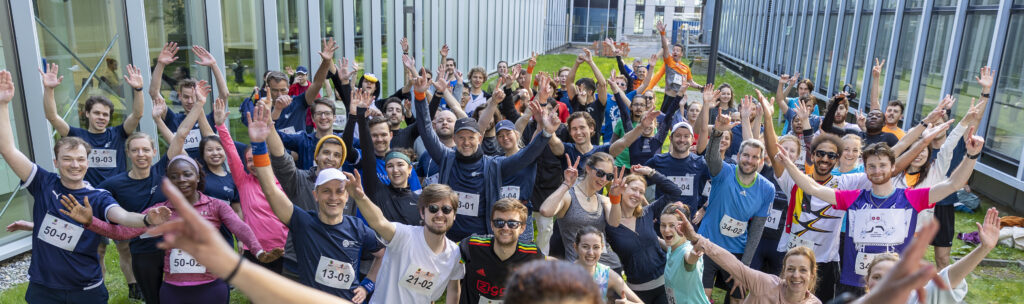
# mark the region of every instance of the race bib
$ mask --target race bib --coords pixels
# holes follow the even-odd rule
[[[693,175],[688,174],[684,176],[669,176],[668,179],[677,185],[681,190],[683,196],[693,196]]]
[[[286,134],[295,134],[297,133],[294,127],[295,126],[289,126],[289,127],[278,129],[279,132]]]
[[[709,197],[710,193],[710,189],[711,187],[710,182],[707,182],[702,192],[702,195],[706,197]]]
[[[327,257],[321,256],[316,270],[315,277],[316,282],[330,287],[345,290],[350,289],[355,279],[356,279],[355,272],[351,264],[335,260]]]
[[[90,168],[116,168],[117,165],[116,160],[116,150],[112,149],[103,149],[95,148],[91,150],[88,160]]]
[[[857,210],[849,210],[852,221],[852,225],[848,231],[857,245],[883,246],[892,246],[903,244],[908,234],[910,217],[912,210],[908,209],[861,209]]]
[[[423,188],[424,187],[431,184],[436,184],[438,181],[438,174],[436,174],[426,177],[422,183]]]
[[[83,227],[74,224],[47,213],[43,220],[43,226],[39,230],[37,237],[43,241],[67,251],[74,251],[84,231]]]
[[[479,216],[479,194],[469,193],[462,192],[456,191],[459,201],[459,205],[457,211],[458,215],[472,216],[474,217]]]
[[[333,124],[333,128],[337,130],[341,130],[344,129],[347,121],[347,115],[345,114],[338,114],[340,115],[335,115],[335,118]]]
[[[206,272],[206,267],[198,263],[198,261],[188,253],[180,249],[175,248],[171,250],[169,258],[170,268],[170,273],[191,273],[193,274]]]
[[[500,198],[507,198],[520,199],[519,196],[521,192],[520,191],[520,187],[518,186],[503,186],[500,190]]]
[[[191,149],[198,148],[200,142],[202,137],[199,129],[192,129],[189,133],[184,142],[183,149]]]
[[[790,239],[788,243],[788,248],[791,249],[799,246],[803,246],[813,250],[815,247],[815,243],[800,236],[793,234]]]
[[[480,296],[478,302],[480,304],[502,304],[503,302],[503,300],[494,300],[486,298],[487,297]]]
[[[766,220],[765,227],[771,229],[778,230],[781,222],[783,211],[774,209],[769,209],[769,216]]]
[[[415,265],[410,265],[409,267],[401,277],[399,283],[400,286],[407,289],[425,296],[430,296],[437,288],[445,288],[439,284],[440,279],[437,272],[419,267]]]
[[[744,234],[746,231],[748,223],[745,221],[740,221],[733,218],[729,216],[724,214],[720,222],[720,231],[724,236],[731,237],[738,237]]]
[[[671,83],[673,84],[680,85],[683,83],[683,79],[682,75],[677,73],[673,75]]]
[[[874,254],[868,253],[858,252],[856,257],[855,264],[856,262],[854,269],[856,274],[863,276],[867,275],[868,269],[871,263],[878,254]]]

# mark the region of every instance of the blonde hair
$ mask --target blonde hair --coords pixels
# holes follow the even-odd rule
[[[867,289],[866,283],[872,274],[874,267],[878,264],[882,262],[890,261],[895,262],[899,262],[900,258],[899,254],[894,252],[887,252],[875,256],[869,264],[867,269],[867,273],[862,277],[865,282],[865,289]]]
[[[799,138],[791,134],[787,134],[778,138],[778,144],[781,146],[783,143],[788,142],[792,142],[796,144],[797,148],[797,152],[798,154],[802,153],[803,146],[800,141]]]
[[[646,181],[644,177],[635,173],[627,175],[624,179],[624,184],[628,186],[630,184],[634,182],[639,182],[643,184],[646,190],[647,185]],[[640,204],[635,207],[632,214],[633,217],[639,217],[643,215],[643,209],[645,206],[645,204]]]
[[[787,260],[792,256],[803,256],[809,260],[810,268],[810,279],[808,283],[808,289],[812,294],[815,292],[817,281],[817,271],[818,271],[814,252],[810,248],[803,246],[797,246],[787,251],[783,259],[783,273],[785,270],[785,265]],[[779,275],[781,277],[782,273],[781,271]]]

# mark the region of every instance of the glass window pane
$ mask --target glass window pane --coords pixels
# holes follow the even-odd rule
[[[935,0],[933,5],[936,7],[955,7],[957,3],[960,0]]]
[[[969,4],[970,6],[989,5],[998,5],[1000,1],[1001,0],[970,0]]]
[[[228,100],[229,108],[237,109],[243,101],[252,95],[254,87],[263,85],[262,76],[266,71],[266,67],[263,61],[264,52],[259,46],[257,38],[263,35],[259,32],[262,28],[253,16],[261,14],[262,6],[255,2],[244,0],[222,0],[221,4],[223,37],[225,50],[225,66],[227,70],[225,74],[230,96]],[[246,126],[241,121],[241,111],[231,111],[229,118],[232,138],[236,141],[246,143],[248,142],[248,134]]]
[[[932,17],[931,24],[928,30],[928,37],[924,52],[923,66],[917,67],[922,70],[917,99],[917,105],[914,110],[916,114],[914,121],[918,121],[922,115],[926,115],[930,110],[934,108],[941,99],[941,90],[946,56],[948,52],[951,36],[947,33],[951,33],[954,19],[952,12],[936,12]]]
[[[634,34],[643,34],[644,18],[644,11],[642,10],[637,10],[635,11],[634,22],[634,31],[633,29]]]
[[[1024,144],[1024,129],[1019,127],[1019,123],[1024,117],[1024,102],[1024,75],[1024,53],[1012,51],[1021,48],[1024,43],[1024,14],[1015,14],[1011,16],[1001,65],[998,69],[998,78],[993,101],[989,106],[991,110],[986,137],[985,146],[1006,160],[1012,167],[995,165],[996,168],[1012,175],[1016,175],[1017,167],[1021,160],[1022,148]]]
[[[965,29],[971,29],[970,33],[965,33],[962,41],[956,69],[954,73],[953,92],[954,97],[963,102],[955,103],[952,114],[958,119],[962,117],[970,106],[968,101],[972,98],[980,98],[981,90],[975,79],[981,68],[987,64],[991,42],[996,21],[995,12],[969,12],[966,20]]]
[[[204,79],[209,81],[209,69],[194,63],[196,60],[190,46],[195,45],[207,47],[205,22],[201,4],[185,5],[193,2],[182,0],[172,0],[170,1],[151,1],[145,2],[146,26],[149,45],[149,56],[155,60],[159,55],[163,46],[168,42],[174,42],[178,44],[177,60],[165,67],[163,76],[161,80],[161,93],[170,106],[170,110],[181,112],[183,109],[176,90],[178,82],[187,79]]]
[[[125,24],[117,22],[124,19],[116,7],[103,0],[88,0],[86,1],[40,1],[34,2],[38,19],[36,23],[41,56],[45,62],[59,64],[59,73],[64,79],[54,92],[58,112],[70,126],[88,128],[84,113],[84,101],[91,96],[101,96],[110,99],[114,106],[108,126],[120,125],[129,112],[126,108],[131,106],[131,89],[123,81],[126,53],[126,36],[123,30]],[[91,79],[89,74],[95,70],[95,73]],[[81,93],[78,100],[73,100]]]
[[[831,64],[835,57],[833,52],[839,14],[832,13],[829,18],[828,27],[825,33],[826,33],[824,41],[824,56],[822,59],[822,67],[821,65],[822,74],[818,78],[818,86],[816,86],[819,92],[823,93],[827,92],[828,86],[830,80]]]
[[[822,47],[821,43],[822,33],[824,26],[825,19],[826,14],[820,13],[816,17],[816,22],[812,30],[811,44],[808,48],[811,55],[811,59],[809,67],[809,72],[806,77],[818,84],[820,75],[816,75],[818,67],[820,63],[820,52]]]
[[[892,34],[892,29],[895,15],[891,14],[880,14],[877,35],[874,37],[875,45],[869,57],[865,57],[866,53],[862,47],[867,47],[867,42],[860,39],[858,41],[858,52],[854,62],[855,67],[854,72],[853,79],[855,87],[859,92],[862,92],[860,100],[867,100],[869,88],[871,77],[869,72],[867,78],[864,77],[864,70],[872,68],[869,66],[865,66],[865,62],[870,61],[870,64],[874,64],[874,57],[884,61],[888,55],[890,42]],[[883,68],[881,78],[884,79],[885,75],[885,68]],[[866,31],[862,22],[862,27],[859,31]],[[871,92],[870,93],[875,94],[878,92]]]
[[[902,24],[895,57],[895,62],[889,63],[894,65],[894,73],[893,78],[894,84],[891,88],[890,99],[900,100],[906,102],[908,98],[910,83],[910,79],[912,75],[914,54],[916,46],[916,40],[917,34],[921,21],[921,13],[904,15]]]
[[[299,66],[305,66],[309,69],[308,60],[303,60],[303,54],[307,54],[306,47],[301,41],[300,32],[305,32],[302,28],[304,26],[298,16],[300,9],[297,0],[277,0],[278,31],[280,48],[280,62],[282,69],[295,68]]]
[[[847,66],[846,66],[850,53],[849,44],[852,38],[852,27],[855,20],[855,16],[852,10],[852,3],[847,5],[847,12],[843,18],[843,26],[839,37],[838,50],[837,71],[832,80],[836,88],[841,88],[845,83],[845,79],[847,75]],[[828,69],[831,67],[827,66],[824,68]]]
[[[0,217],[0,223],[11,223],[18,220],[31,221],[31,209],[33,198],[27,191],[19,191],[20,180],[7,163],[0,158],[0,203],[6,210]],[[12,101],[9,110],[16,146],[31,159],[32,155],[28,149],[29,145],[25,131],[26,122],[23,115],[25,102],[16,91],[15,97]],[[13,56],[7,56],[8,51],[13,55],[13,49],[6,49],[9,45],[0,38],[0,70],[4,70],[9,66],[14,66]],[[3,229],[0,233],[0,245],[4,245],[31,234],[23,231],[9,232]],[[22,84],[16,72],[12,73],[12,79],[16,86]],[[7,26],[6,22],[0,22],[0,25]],[[8,30],[8,26],[0,30]],[[13,60],[10,64],[6,60]]]

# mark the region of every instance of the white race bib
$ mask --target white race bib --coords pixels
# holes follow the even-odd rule
[[[472,216],[474,217],[479,216],[479,194],[469,193],[462,192],[456,191],[459,201],[459,205],[457,211],[458,215]]]
[[[769,216],[766,220],[765,227],[771,229],[778,230],[783,216],[783,211],[774,209],[769,209]]]
[[[693,175],[689,174],[684,176],[670,176],[667,178],[677,185],[681,190],[683,196],[693,196]]]
[[[673,75],[671,83],[673,84],[680,85],[683,83],[683,78],[681,74],[676,73],[676,74]]]
[[[316,270],[315,277],[316,282],[330,287],[345,290],[351,289],[352,284],[356,278],[354,269],[350,263],[341,262],[327,257],[321,256]]]
[[[710,182],[706,182],[705,186],[702,192],[702,195],[706,197],[709,197],[710,193],[710,189],[711,187]]]
[[[792,234],[788,243],[788,250],[799,246],[803,246],[813,250],[815,249],[815,243],[812,241],[804,238],[795,234]]]
[[[68,251],[74,251],[84,231],[83,227],[74,224],[47,213],[43,220],[42,226],[39,230],[37,237],[41,240],[55,246]]]
[[[856,258],[855,267],[855,273],[861,276],[865,276],[869,269],[870,264],[878,254],[874,254],[868,253],[858,252]]]
[[[521,199],[519,198],[520,192],[520,187],[518,186],[502,186],[500,190],[500,198],[506,198]]]
[[[428,176],[424,179],[422,183],[421,183],[423,187],[426,187],[428,185],[432,184],[436,184],[438,181],[438,174],[433,174],[435,175]]]
[[[503,300],[495,300],[489,299],[485,297],[481,296],[479,296],[479,300],[478,303],[481,304],[502,304],[503,302]]]
[[[425,296],[430,296],[436,289],[445,287],[439,284],[440,279],[437,272],[414,265],[410,265],[402,276],[400,277],[399,284],[402,287]]]
[[[892,246],[903,244],[908,234],[909,226],[909,222],[913,211],[909,209],[869,209],[849,210],[852,221],[852,225],[848,230],[852,238],[857,245],[885,246]]]
[[[745,221],[740,221],[733,218],[723,213],[723,217],[720,222],[720,231],[724,236],[729,237],[738,237],[744,234],[746,231],[748,223]]]
[[[198,263],[198,261],[188,253],[180,249],[175,248],[172,249],[169,257],[170,271],[172,274],[177,273],[191,273],[193,274],[206,272],[206,267]]]
[[[107,149],[95,148],[91,150],[88,160],[90,168],[116,168],[117,164],[116,159],[116,150],[112,149]]]
[[[289,127],[278,129],[279,132],[286,134],[295,134],[297,133],[294,127],[295,126],[289,126]]]
[[[202,137],[199,129],[192,129],[189,133],[184,142],[183,149],[189,149],[198,148],[200,142]]]

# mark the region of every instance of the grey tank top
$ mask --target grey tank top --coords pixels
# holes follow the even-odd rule
[[[591,226],[597,229],[603,233],[607,224],[603,208],[599,205],[598,210],[594,212],[590,212],[584,209],[576,196],[575,187],[569,191],[571,199],[570,205],[564,216],[556,220],[555,224],[559,226],[559,231],[562,238],[565,252],[565,258],[570,261],[575,261],[578,256],[574,248],[575,239],[577,232],[586,226]],[[600,258],[599,262],[614,269],[622,267],[618,257],[608,244],[605,236],[604,250]]]

